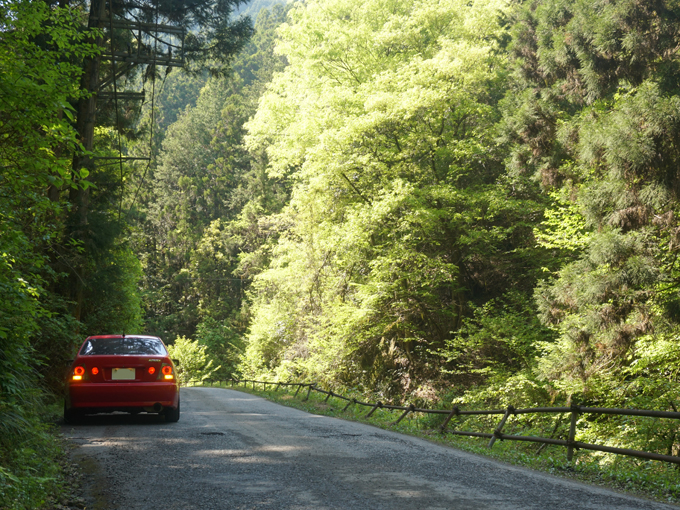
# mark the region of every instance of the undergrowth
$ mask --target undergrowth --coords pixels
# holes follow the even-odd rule
[[[63,443],[54,424],[59,414],[57,406],[44,406],[36,413],[23,413],[15,410],[15,419],[21,423],[21,427],[15,427],[10,431],[6,430],[0,441],[0,510],[30,510],[54,508],[55,502],[61,499],[67,485],[65,475],[65,453]]]
[[[378,427],[412,435],[513,464],[543,471],[549,473],[632,493],[664,502],[680,503],[680,472],[676,466],[671,464],[597,452],[577,450],[571,462],[566,460],[566,449],[560,446],[510,441],[496,441],[492,449],[488,449],[488,439],[442,434],[438,430],[446,415],[410,413],[398,424],[394,424],[402,412],[397,410],[377,409],[368,420],[365,416],[372,408],[353,404],[343,412],[346,401],[331,396],[325,403],[327,395],[312,391],[307,401],[307,389],[301,390],[295,398],[295,388],[275,388],[271,384],[267,391],[242,385],[233,388],[260,396],[277,403],[314,413],[370,424]],[[492,432],[500,416],[453,419],[446,428],[451,429]],[[561,427],[557,426],[550,431],[541,433],[519,419],[513,424],[511,417],[504,429],[505,433],[549,436]],[[363,394],[347,392],[343,396],[367,402],[376,402],[377,398],[370,398]],[[220,387],[232,388],[230,384],[220,383]],[[568,419],[561,418],[567,424]]]

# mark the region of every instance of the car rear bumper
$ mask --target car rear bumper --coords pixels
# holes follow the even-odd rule
[[[179,390],[175,382],[135,383],[87,383],[69,384],[69,390],[68,407],[72,409],[113,410],[119,409],[124,410],[150,408],[157,404],[166,407],[176,408],[179,400]]]

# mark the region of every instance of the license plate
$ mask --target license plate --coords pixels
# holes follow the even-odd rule
[[[112,368],[112,380],[135,380],[135,368]]]

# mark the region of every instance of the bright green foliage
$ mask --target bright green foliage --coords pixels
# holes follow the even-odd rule
[[[570,201],[566,196],[566,189],[559,192],[550,192],[550,197],[554,200],[553,207],[544,211],[544,220],[539,227],[534,228],[534,235],[538,244],[544,248],[564,250],[571,252],[581,250],[586,246],[589,239],[589,232],[586,222],[577,205]]]
[[[179,336],[175,340],[173,344],[168,346],[168,351],[171,358],[179,361],[178,368],[178,376],[181,383],[186,384],[191,381],[200,382],[211,378],[220,367],[213,367],[213,361],[206,352],[206,346],[185,337]]]
[[[249,126],[248,148],[267,151],[270,175],[288,178],[294,185],[291,201],[282,214],[271,218],[280,235],[270,266],[254,281],[253,316],[243,368],[253,373],[272,372],[283,378],[302,375],[331,383],[357,381],[391,390],[413,387],[411,380],[439,378],[437,363],[427,358],[459,329],[473,305],[501,295],[513,284],[530,290],[537,260],[529,260],[531,233],[525,222],[540,215],[540,207],[498,180],[502,173],[501,154],[493,139],[496,99],[503,93],[503,59],[499,42],[506,35],[500,21],[507,6],[502,2],[426,2],[332,0],[298,5],[291,13],[291,23],[281,26],[279,49],[290,65],[275,77]],[[517,263],[527,268],[525,273],[510,269]]]

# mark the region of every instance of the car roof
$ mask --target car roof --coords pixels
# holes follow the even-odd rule
[[[144,335],[138,335],[135,334],[131,335],[98,335],[90,336],[85,340],[94,339],[111,339],[132,338],[139,338],[156,339],[160,340],[160,338],[156,336]]]

